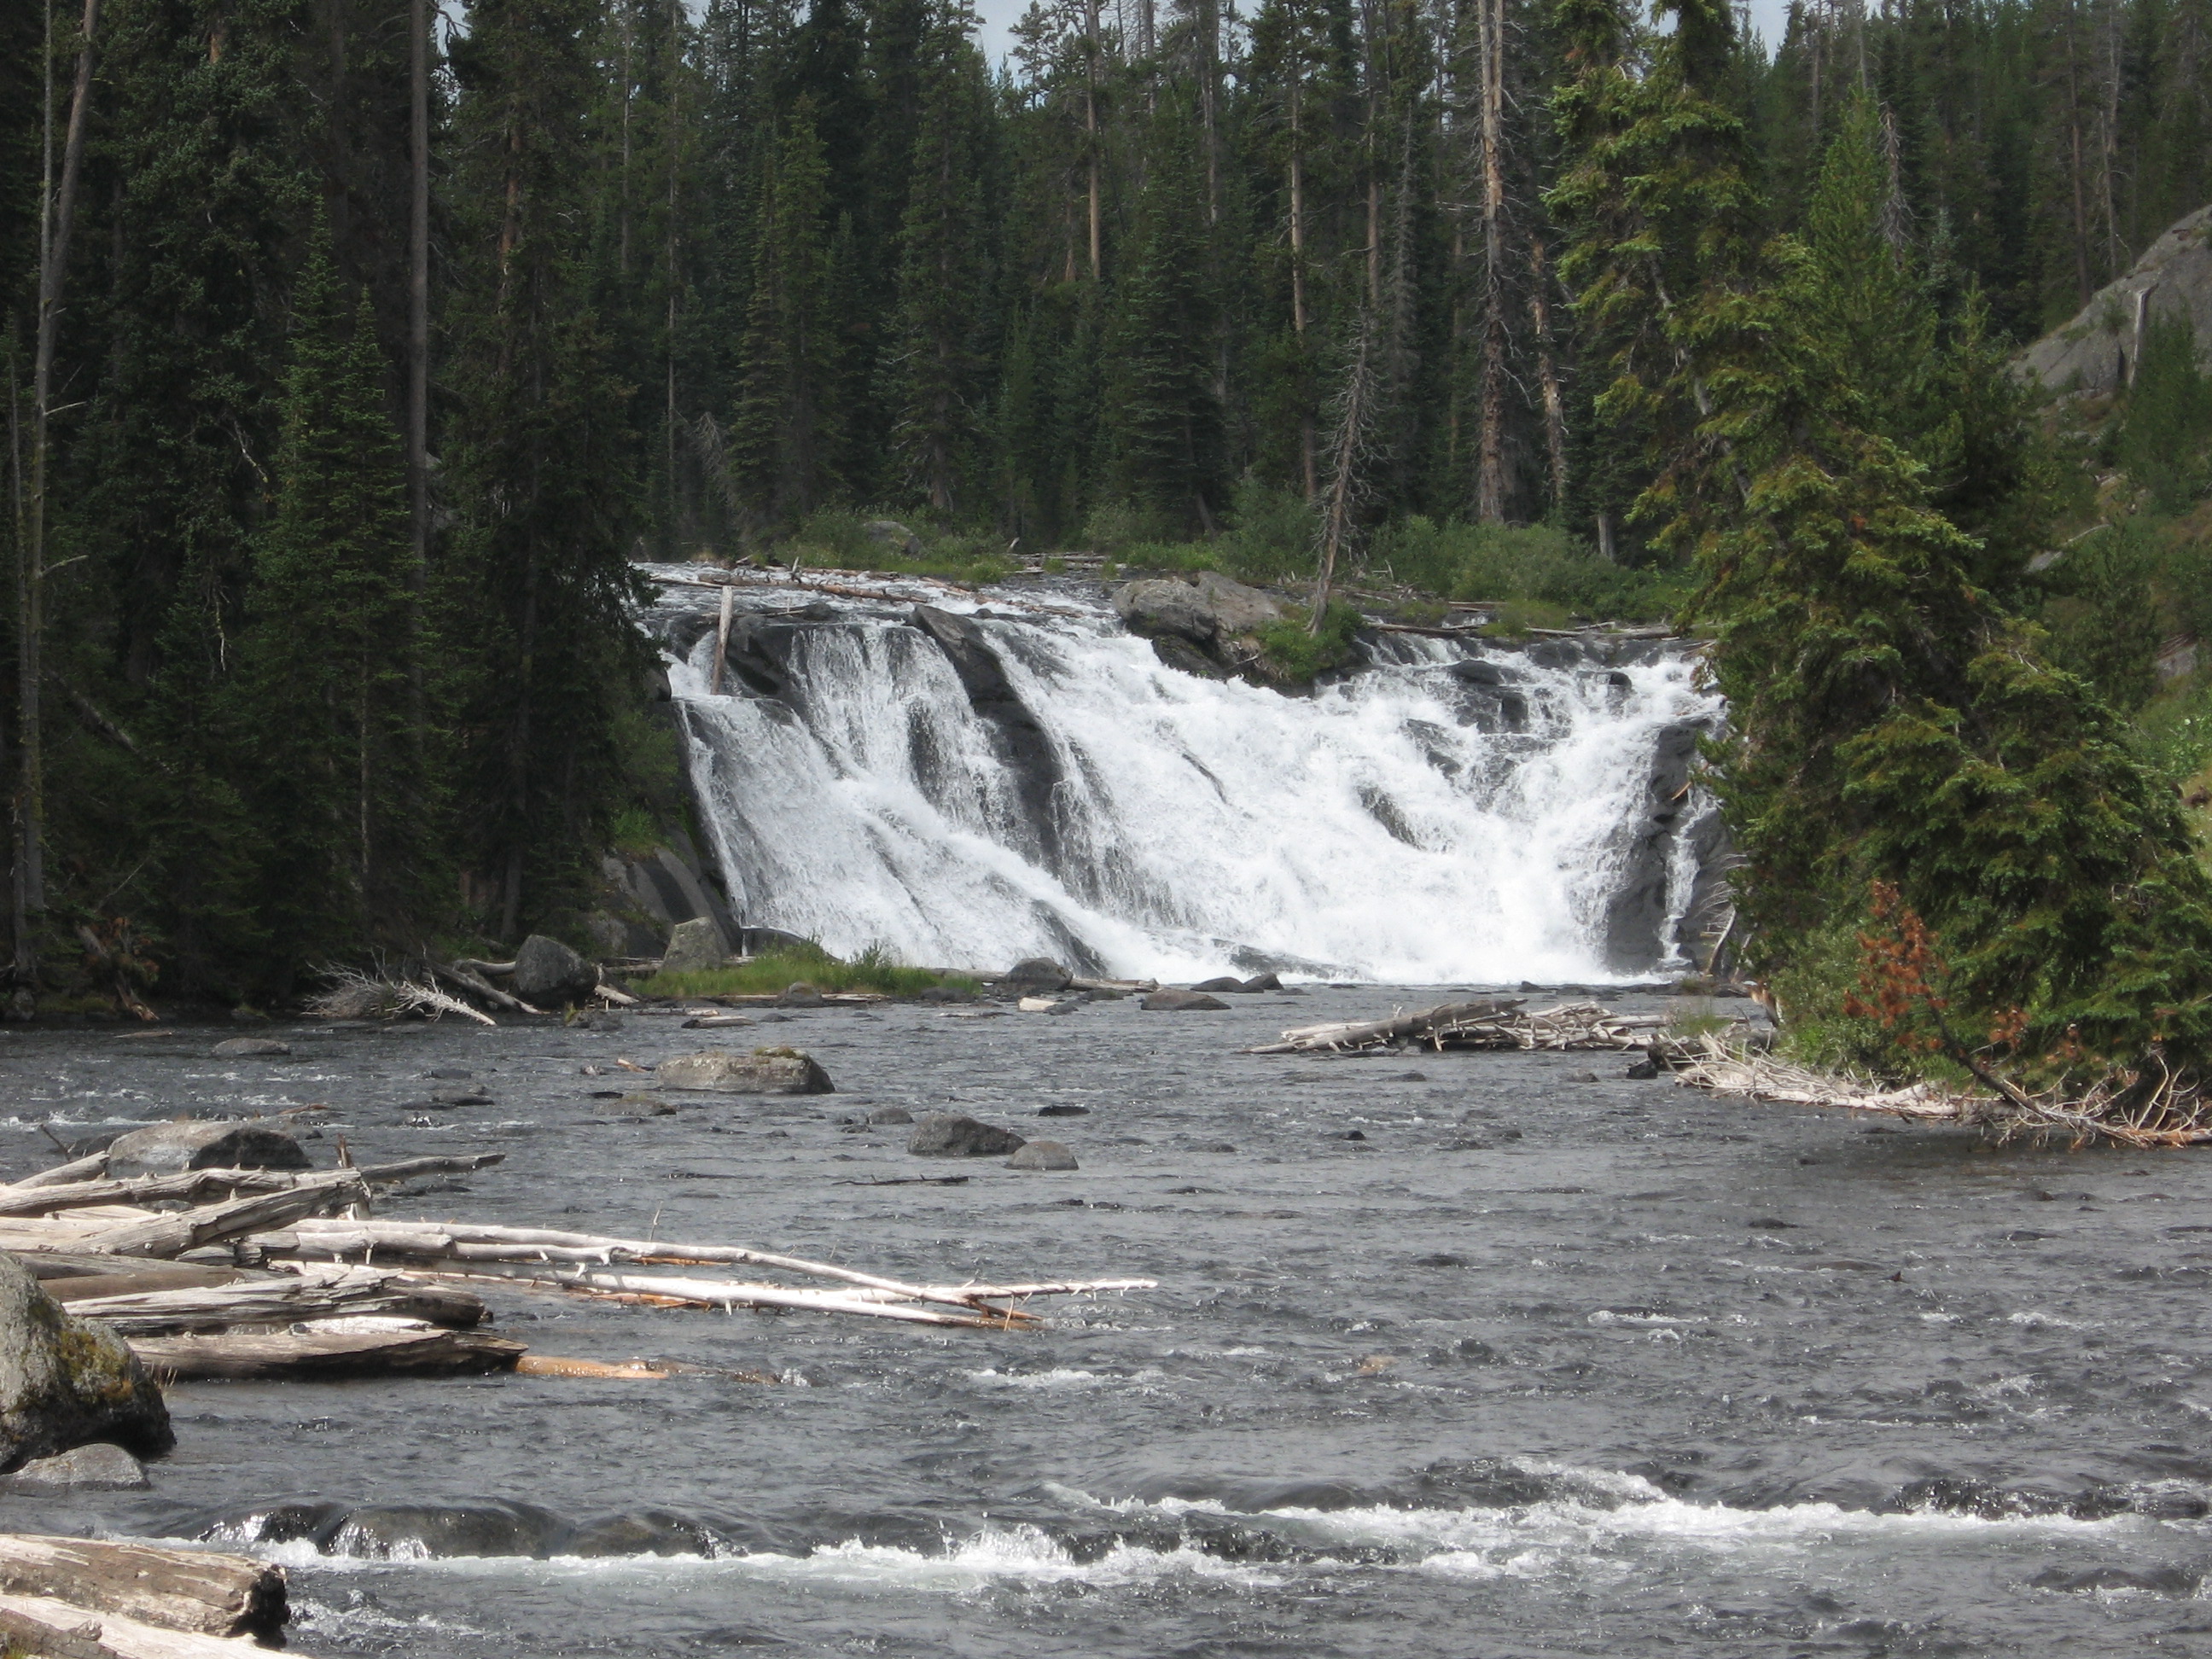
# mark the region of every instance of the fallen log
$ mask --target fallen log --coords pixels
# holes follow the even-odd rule
[[[1596,1003],[1580,1003],[1525,1012],[1525,999],[1453,1003],[1376,1020],[1328,1023],[1284,1030],[1280,1041],[1244,1050],[1255,1054],[1296,1053],[1385,1053],[1413,1046],[1444,1049],[1628,1049],[1645,1047],[1668,1021],[1667,1014],[1617,1016]]]
[[[164,1200],[206,1201],[219,1194],[228,1196],[293,1190],[318,1172],[254,1169],[194,1169],[174,1174],[80,1182],[15,1191],[0,1190],[0,1217],[49,1215],[70,1209],[116,1203],[148,1205]],[[470,1172],[503,1160],[505,1153],[497,1152],[459,1157],[425,1157],[354,1170],[353,1174],[369,1185],[388,1185],[429,1174]]]
[[[464,966],[432,961],[428,964],[432,973],[508,1012],[536,1015],[543,1012],[491,984],[480,975]]]
[[[489,1312],[479,1297],[450,1285],[424,1283],[404,1274],[364,1267],[317,1266],[293,1273],[235,1274],[230,1283],[211,1285],[164,1286],[103,1279],[76,1281],[91,1294],[62,1295],[73,1281],[50,1281],[50,1292],[60,1296],[74,1316],[100,1320],[127,1339],[288,1326],[296,1322],[344,1316],[394,1316],[448,1328],[470,1328],[485,1323]],[[118,1282],[130,1288],[105,1290]]]
[[[66,1183],[104,1176],[107,1163],[107,1153],[104,1149],[98,1152],[84,1156],[0,1188],[0,1196],[33,1188]]]
[[[88,1614],[85,1609],[54,1598],[0,1594],[0,1651],[54,1659],[246,1659],[266,1655],[270,1650],[248,1638],[212,1637],[168,1629],[114,1613]]]
[[[289,1616],[286,1581],[281,1567],[229,1554],[71,1538],[0,1534],[0,1592],[16,1596],[43,1597],[168,1630],[212,1637],[279,1638]]]
[[[511,1369],[526,1351],[526,1345],[478,1331],[452,1331],[403,1322],[404,1328],[372,1329],[317,1328],[312,1325],[279,1333],[190,1335],[131,1340],[132,1350],[157,1376],[185,1380],[325,1381],[375,1377],[476,1375]]]
[[[341,1170],[305,1177],[286,1190],[253,1195],[172,1214],[159,1214],[94,1231],[84,1241],[87,1249],[122,1255],[173,1257],[190,1249],[286,1224],[304,1218],[346,1207],[367,1198],[368,1189],[356,1170]]]
[[[441,1268],[422,1267],[416,1270],[450,1277],[530,1282],[554,1289],[671,1306],[687,1305],[728,1310],[742,1307],[855,1314],[914,1323],[983,1328],[1039,1323],[1035,1316],[1016,1309],[955,1314],[913,1306],[911,1303],[871,1299],[872,1293],[797,1290],[773,1285],[545,1266],[534,1267],[519,1263],[476,1262]]]
[[[738,1247],[624,1238],[556,1231],[447,1222],[316,1220],[248,1242],[270,1255],[295,1254],[304,1259],[400,1255],[414,1261],[444,1260],[486,1266],[507,1261],[556,1267],[568,1264],[686,1266],[753,1265],[840,1281],[896,1298],[973,1309],[998,1319],[1007,1311],[988,1304],[1006,1297],[1156,1288],[1156,1280],[1133,1279],[1104,1279],[1006,1290],[983,1285],[925,1285],[830,1264]]]

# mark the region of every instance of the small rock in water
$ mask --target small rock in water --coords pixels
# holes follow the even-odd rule
[[[204,1120],[160,1124],[118,1137],[108,1148],[110,1179],[122,1179],[140,1176],[178,1174],[191,1169],[243,1168],[304,1170],[311,1167],[309,1158],[289,1133],[262,1120]]]
[[[1659,1074],[1659,1067],[1656,1061],[1647,1058],[1633,1063],[1628,1067],[1625,1074],[1627,1079],[1638,1080],[1650,1080],[1656,1079]]]
[[[428,1079],[436,1080],[466,1080],[473,1079],[475,1073],[468,1069],[458,1067],[443,1066],[431,1069],[422,1074]]]
[[[1367,1138],[1363,1130],[1356,1129],[1334,1133],[1330,1138],[1350,1141],[1364,1141]]]
[[[1059,1006],[1055,999],[1048,996],[1024,996],[1018,1000],[1017,1006],[1021,1012],[1048,1012]]]
[[[675,1115],[676,1107],[659,1096],[646,1094],[627,1094],[609,1101],[603,1101],[595,1105],[594,1110],[603,1115],[622,1117],[663,1116]]]
[[[1234,1145],[1224,1142],[1197,1143],[1189,1149],[1199,1153],[1232,1154],[1237,1150]]]
[[[1410,1082],[1424,1082],[1428,1080],[1425,1073],[1419,1071],[1410,1071],[1397,1075],[1395,1080]]]
[[[237,1037],[218,1042],[211,1050],[212,1056],[218,1058],[270,1057],[289,1056],[292,1051],[289,1044],[274,1039],[251,1037]]]
[[[1255,993],[1283,989],[1278,975],[1272,970],[1244,981],[1238,988],[1246,993]]]
[[[1031,995],[1056,994],[1069,988],[1072,977],[1066,969],[1048,958],[1027,958],[1017,963],[998,981],[1002,991]]]
[[[1068,1103],[1054,1103],[1040,1108],[1036,1115],[1049,1117],[1073,1116],[1089,1115],[1091,1109],[1081,1105]]]
[[[1246,988],[1243,981],[1233,976],[1219,976],[1195,983],[1190,989],[1201,993],[1243,993]]]
[[[1050,1015],[1066,1015],[1078,1012],[1084,1005],[1082,1000],[1071,998],[1055,1002],[1044,1011]]]
[[[909,1139],[908,1151],[919,1157],[992,1157],[1011,1154],[1027,1144],[1024,1137],[961,1114],[932,1114],[920,1121]]]
[[[788,986],[778,999],[779,1005],[787,1006],[821,1006],[824,1000],[823,994],[817,988],[806,981],[796,981]]]
[[[866,1121],[872,1125],[900,1125],[911,1124],[914,1121],[912,1114],[903,1107],[891,1105],[876,1108],[868,1113]]]
[[[1079,1166],[1073,1154],[1061,1143],[1046,1139],[1026,1143],[1013,1153],[1008,1163],[1009,1169],[1029,1171],[1057,1171],[1075,1170]]]
[[[1198,991],[1173,989],[1163,989],[1143,997],[1139,1006],[1145,1011],[1173,1012],[1225,1011],[1228,1006],[1214,997]]]
[[[70,1491],[113,1491],[143,1490],[151,1486],[142,1464],[129,1453],[111,1443],[94,1442],[54,1456],[33,1460],[0,1479],[0,1493],[33,1496]]]
[[[495,1103],[492,1097],[474,1087],[448,1087],[434,1089],[430,1092],[430,1102],[436,1104],[447,1105],[488,1105]]]
[[[975,1000],[975,994],[949,987],[939,985],[927,988],[919,994],[917,1000],[923,1002],[940,1004],[972,1002]]]
[[[1586,1071],[1577,1074],[1574,1080],[1579,1083],[1589,1084],[1597,1083],[1600,1079],[1595,1073]]]
[[[624,1029],[626,1022],[621,1013],[610,1010],[594,1011],[578,1024],[592,1031],[606,1033],[619,1032]]]
[[[823,1094],[835,1091],[830,1079],[818,1063],[803,1051],[787,1048],[757,1048],[744,1056],[726,1050],[710,1050],[661,1062],[657,1075],[661,1088],[739,1094],[784,1095]]]

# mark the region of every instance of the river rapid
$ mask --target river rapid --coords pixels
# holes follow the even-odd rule
[[[554,1356],[678,1358],[765,1377],[175,1385],[178,1447],[146,1492],[0,1501],[9,1528],[223,1542],[289,1565],[302,1651],[475,1658],[589,1654],[1165,1655],[2122,1654],[2212,1652],[2204,1287],[2212,1262],[2212,1171],[2201,1153],[1990,1150],[1966,1135],[1723,1099],[1626,1077],[1616,1056],[1455,1054],[1332,1060],[1239,1054],[1285,1025],[1433,1001],[1433,993],[1320,988],[1175,1015],[1105,1001],[1069,1016],[962,1019],[923,1004],[791,1011],[757,1033],[817,1054],[840,1091],[809,1100],[680,1097],[676,1115],[624,1121],[593,1095],[711,1036],[637,1015],[611,1032],[545,1024],[288,1030],[289,1060],[211,1061],[216,1032],[13,1033],[0,1040],[8,1172],[51,1161],[38,1128],[327,1103],[318,1162],[342,1133],[361,1162],[495,1146],[506,1162],[381,1211],[756,1244],[915,1278],[1147,1274],[1159,1290],[1059,1310],[1042,1334],[948,1331],[822,1316],[647,1310],[494,1291],[499,1328]],[[909,1158],[900,1131],[848,1122],[888,1104],[961,1110],[1069,1143],[1083,1168],[1052,1176]],[[423,1506],[418,1530],[503,1553],[389,1559],[278,1540],[300,1504]],[[471,1072],[496,1105],[425,1109],[431,1071]],[[961,1186],[866,1184],[918,1175],[967,1174]]]

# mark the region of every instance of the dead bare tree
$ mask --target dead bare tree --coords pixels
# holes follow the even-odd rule
[[[1364,305],[1357,315],[1344,380],[1330,406],[1333,422],[1329,447],[1329,472],[1324,514],[1320,528],[1322,557],[1308,632],[1317,637],[1323,627],[1337,562],[1354,537],[1356,508],[1364,491],[1366,467],[1371,455],[1377,391],[1376,325],[1372,311]]]

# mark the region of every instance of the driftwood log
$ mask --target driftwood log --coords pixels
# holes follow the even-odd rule
[[[251,1659],[269,1654],[270,1649],[251,1639],[210,1637],[169,1629],[113,1613],[95,1613],[58,1599],[0,1593],[0,1651],[40,1656],[43,1659]]]
[[[43,1597],[99,1614],[111,1614],[166,1630],[206,1637],[278,1639],[289,1616],[285,1577],[280,1567],[229,1554],[33,1534],[0,1534],[0,1591],[10,1596]]]
[[[1595,1003],[1577,1003],[1525,1012],[1522,1000],[1457,1002],[1376,1020],[1330,1023],[1284,1030],[1280,1041],[1245,1050],[1256,1054],[1300,1053],[1378,1054],[1407,1048],[1496,1050],[1633,1049],[1647,1048],[1668,1020],[1665,1015],[1620,1016]]]
[[[1121,1279],[1001,1285],[916,1284],[830,1264],[739,1247],[617,1237],[556,1231],[447,1222],[304,1220],[291,1228],[248,1240],[270,1259],[384,1261],[404,1264],[411,1269],[527,1281],[604,1294],[656,1297],[708,1306],[746,1305],[805,1308],[933,1323],[1033,1323],[1036,1316],[1013,1304],[1037,1297],[1154,1288],[1156,1280]],[[754,1266],[857,1287],[834,1292],[768,1285],[603,1271],[633,1265],[673,1267]],[[929,1314],[914,1304],[958,1309],[969,1317]]]
[[[526,1345],[482,1332],[441,1329],[412,1321],[359,1321],[377,1328],[362,1329],[350,1319],[320,1328],[311,1324],[288,1331],[131,1339],[132,1350],[155,1376],[194,1380],[330,1381],[370,1377],[476,1375],[510,1369],[526,1351]]]
[[[112,1204],[148,1205],[168,1200],[198,1204],[252,1194],[291,1191],[313,1177],[314,1172],[218,1168],[117,1180],[94,1179],[33,1187],[0,1188],[0,1217],[48,1215],[70,1209]],[[506,1154],[495,1152],[460,1157],[422,1157],[352,1171],[368,1185],[390,1185],[428,1175],[471,1172],[502,1161]]]
[[[448,1285],[425,1283],[403,1274],[365,1267],[317,1265],[293,1273],[248,1273],[234,1270],[228,1283],[192,1285],[164,1285],[175,1269],[148,1276],[151,1283],[115,1277],[48,1281],[46,1287],[76,1316],[97,1318],[131,1340],[254,1328],[286,1327],[296,1322],[344,1316],[399,1316],[456,1328],[471,1328],[486,1322],[488,1311],[479,1297]]]

